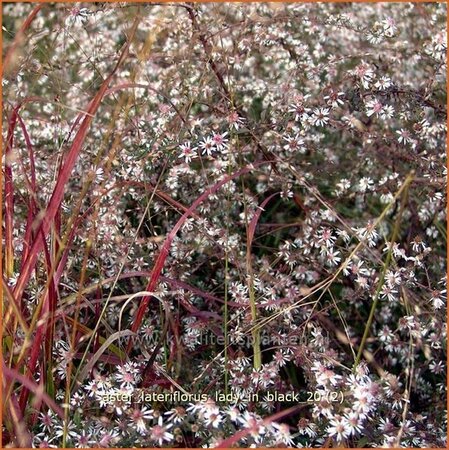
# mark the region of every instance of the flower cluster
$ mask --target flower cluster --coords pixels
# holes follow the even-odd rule
[[[21,443],[15,418],[22,417],[34,447],[213,447],[219,445],[257,447],[446,447],[446,115],[446,5],[442,3],[138,3],[57,4],[50,8],[17,2],[3,5],[3,25],[7,64],[3,79],[4,155],[4,256],[5,302],[4,357],[8,373],[20,374],[8,395],[18,414],[4,414],[4,433],[12,447]],[[22,23],[26,25],[22,38],[12,41]]]

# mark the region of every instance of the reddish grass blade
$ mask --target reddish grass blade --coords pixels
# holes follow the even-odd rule
[[[45,331],[45,327],[41,324],[35,334],[35,337],[33,341],[33,345],[30,354],[30,358],[27,365],[26,374],[22,377],[30,382],[32,382],[34,373],[34,369],[39,358],[41,351],[40,345],[43,339]],[[23,387],[19,399],[19,403],[20,409],[23,413],[26,407],[26,403],[28,399],[30,391],[26,384],[22,383]],[[20,370],[19,366],[16,370]]]
[[[46,369],[52,366],[52,351],[55,321],[55,314],[57,306],[57,301],[58,297],[57,293],[57,289],[54,276],[53,260],[47,247],[46,242],[44,248],[46,258],[48,291],[44,300],[44,304],[49,305],[44,309],[48,309],[47,317],[43,317],[43,312],[41,313],[40,318],[45,320],[44,329],[45,327],[45,361]],[[48,375],[45,372],[45,377]]]
[[[47,292],[44,298],[42,308],[39,315],[38,325],[34,339],[30,351],[30,356],[27,366],[26,378],[32,379],[41,353],[41,345],[44,337],[46,365],[51,364],[52,354],[53,335],[55,314],[57,303],[57,297],[56,288],[54,282],[51,256],[44,238],[44,253],[46,258],[47,274],[48,281]],[[24,413],[30,391],[24,387],[21,392],[19,400],[19,406]],[[42,377],[47,377],[45,372]]]
[[[23,133],[25,140],[28,152],[30,169],[30,184],[32,192],[35,193],[36,191],[36,184],[35,163],[34,152],[30,137],[24,122],[20,114],[16,114]],[[25,175],[26,177],[26,172]]]
[[[168,256],[170,247],[173,240],[179,230],[190,216],[200,204],[213,194],[224,185],[235,178],[252,171],[255,167],[270,162],[268,161],[262,161],[260,162],[243,168],[233,174],[226,176],[220,181],[215,184],[198,197],[181,217],[175,225],[167,237],[157,258],[153,268],[149,282],[145,290],[152,293],[155,289],[166,260]],[[136,312],[135,319],[131,328],[133,332],[137,331],[141,323],[151,298],[152,297],[147,296],[142,298],[139,306]],[[132,345],[132,340],[128,341],[127,351],[130,352]]]
[[[62,219],[62,209],[60,204],[56,212],[54,220],[54,226],[52,230],[54,234],[54,238],[52,240],[53,244],[52,255],[55,259],[58,254],[59,250],[61,233]]]
[[[7,401],[9,408],[9,415],[11,419],[14,430],[14,434],[16,438],[16,442],[19,448],[27,448],[31,447],[32,443],[32,438],[21,413],[18,404],[15,394],[11,394]]]
[[[3,377],[9,380],[10,383],[17,381],[34,393],[37,401],[41,400],[45,402],[49,408],[51,408],[57,415],[64,419],[64,413],[61,407],[57,405],[53,399],[49,395],[44,392],[43,387],[30,380],[16,370],[7,367],[2,358],[2,369]]]
[[[46,210],[42,217],[37,233],[37,237],[32,246],[23,267],[14,291],[15,298],[21,298],[26,285],[29,279],[39,252],[42,250],[43,244],[41,236],[45,238],[48,234],[63,198],[65,187],[70,177],[71,173],[84,142],[91,123],[99,107],[107,89],[114,75],[127,56],[130,44],[137,28],[138,18],[136,18],[131,31],[129,39],[124,47],[117,63],[115,67],[102,84],[99,90],[91,102],[76,134],[57,179],[54,190]]]

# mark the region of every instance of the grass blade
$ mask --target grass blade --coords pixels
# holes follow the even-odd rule
[[[254,284],[254,279],[252,265],[251,247],[254,236],[255,230],[261,214],[264,208],[273,197],[279,193],[274,193],[267,197],[261,204],[256,211],[247,228],[247,244],[246,261],[248,277],[249,298],[251,313],[251,317],[253,324],[256,324],[257,318],[257,307],[255,299]],[[260,343],[261,339],[260,334],[260,328],[255,325],[252,329],[253,355],[254,361],[253,363],[256,370],[260,369],[262,362]]]
[[[2,368],[3,376],[7,379],[12,383],[14,380],[19,382],[28,389],[33,392],[37,401],[41,400],[59,416],[63,419],[64,415],[62,408],[55,403],[55,401],[44,392],[43,387],[30,380],[16,370],[11,368],[7,367],[2,359]]]

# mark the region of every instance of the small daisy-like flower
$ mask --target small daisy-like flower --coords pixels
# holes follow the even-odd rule
[[[442,339],[440,335],[436,333],[431,333],[428,338],[428,340],[430,344],[431,347],[435,349],[441,349],[442,347]]]
[[[304,105],[305,100],[311,95],[296,95],[294,99],[295,102],[290,105],[288,111],[295,114],[295,121],[299,121],[304,120],[307,116],[307,114],[310,110],[310,108],[306,108]]]
[[[348,179],[344,178],[343,178],[338,182],[336,184],[336,188],[335,193],[336,195],[340,195],[346,191],[351,187],[351,183]]]
[[[352,263],[351,266],[351,273],[354,275],[360,275],[369,276],[369,270],[365,267],[364,266],[364,261],[360,260],[356,260],[358,261]]]
[[[382,22],[383,30],[386,36],[391,37],[394,35],[397,29],[396,23],[391,17],[384,19]]]
[[[431,294],[430,302],[431,302],[434,309],[437,310],[442,308],[445,304],[445,296],[446,290],[438,291],[440,290],[433,290]]]
[[[379,420],[378,429],[380,431],[384,434],[387,434],[392,432],[397,429],[396,428],[391,422],[389,418],[388,417],[384,418],[382,416]]]
[[[372,69],[364,62],[362,60],[362,63],[358,65],[355,69],[353,73],[359,78],[362,84],[365,89],[368,89],[370,85],[374,78],[374,73]]]
[[[318,231],[317,236],[318,234],[318,244],[320,245],[324,245],[329,248],[333,247],[334,244],[336,240],[336,238],[332,233],[332,229],[325,227],[321,227]]]
[[[363,361],[361,361],[357,366],[355,370],[355,375],[357,378],[359,380],[368,382],[369,380],[369,369],[367,363]]]
[[[337,415],[330,420],[330,424],[326,431],[331,437],[335,437],[338,442],[342,442],[346,438],[350,436],[351,432],[351,428],[348,424],[348,421],[342,417]]]
[[[355,412],[351,412],[347,414],[346,414],[344,418],[343,419],[346,423],[350,431],[349,432],[350,435],[355,435],[361,433],[362,429],[362,420],[360,416]]]
[[[98,446],[105,448],[112,447],[120,440],[120,435],[118,430],[114,429],[113,430],[109,430],[99,435],[100,438],[98,442]]]
[[[168,431],[172,426],[172,424],[168,424],[164,425],[162,416],[159,416],[157,425],[151,427],[149,431],[151,440],[161,446],[163,445],[164,441],[171,441],[174,439],[174,435]]]
[[[389,343],[394,337],[393,333],[392,332],[388,326],[383,326],[383,328],[379,331],[378,336],[381,342],[385,342]]]
[[[356,400],[353,404],[352,408],[359,416],[364,417],[365,417],[371,412],[372,408],[371,401],[370,401],[368,393],[364,392],[362,392],[357,395]]]
[[[368,177],[362,177],[359,182],[358,189],[360,192],[364,192],[368,191],[372,189],[374,183],[372,179]]]
[[[202,151],[203,156],[204,154],[208,154],[206,155],[211,156],[212,152],[213,151],[215,147],[215,144],[210,135],[202,140],[199,145]]]
[[[212,140],[218,151],[219,150],[224,150],[228,148],[228,140],[226,137],[228,133],[226,132],[225,132],[221,134],[220,133],[216,133],[212,136]]]
[[[388,88],[392,85],[391,79],[390,78],[386,76],[383,76],[375,82],[375,87],[380,90],[384,90]]]
[[[345,104],[342,98],[345,96],[344,92],[339,92],[331,91],[329,94],[324,97],[328,106],[331,106],[332,108],[336,108]]]
[[[128,389],[132,389],[136,387],[141,378],[139,371],[135,364],[130,363],[126,363],[125,365],[119,367],[119,372],[115,374],[115,378],[120,384],[120,388]]]
[[[359,239],[368,241],[368,246],[373,248],[376,244],[379,237],[378,233],[377,232],[372,223],[367,223],[369,224],[365,227],[359,227],[361,228],[354,227],[353,229],[356,233],[359,238]]]
[[[67,16],[66,22],[69,26],[73,25],[80,26],[84,25],[87,21],[90,14],[91,14],[89,10],[86,8],[79,8],[78,6],[74,6],[70,9],[69,14],[68,18]]]
[[[411,242],[413,251],[417,252],[424,251],[428,248],[423,240],[421,236],[416,236]]]
[[[334,374],[336,373],[318,361],[313,364],[312,369],[315,373],[316,379],[317,384],[325,386],[329,384],[334,385],[341,379],[340,375]],[[323,394],[323,399],[325,396]]]
[[[8,285],[9,287],[13,287],[15,286],[17,282],[19,277],[19,273],[18,272],[14,272],[10,278],[8,278]]]
[[[441,32],[437,33],[432,39],[433,46],[436,51],[445,51],[447,47],[447,34],[446,30]]]
[[[75,447],[78,448],[88,448],[95,444],[95,441],[90,433],[85,430],[81,431],[75,443]]]
[[[141,409],[137,408],[133,409],[129,415],[129,419],[131,427],[135,428],[140,434],[146,434],[147,430],[146,425],[146,421],[153,419],[153,415],[154,411],[145,406]]]
[[[43,432],[49,432],[53,431],[55,426],[57,423],[57,418],[55,414],[51,411],[50,410],[46,413],[41,412],[39,415],[39,420],[40,426]]]
[[[330,266],[337,266],[338,264],[341,260],[340,253],[338,250],[334,250],[334,251],[330,249],[330,250],[326,252],[325,259],[326,264]]]
[[[59,437],[60,438],[65,434],[67,438],[71,440],[75,440],[79,438],[79,434],[77,425],[72,421],[71,420],[66,424],[64,420],[60,422],[55,425],[54,432],[55,436]]]
[[[204,406],[203,402],[198,402],[194,403],[190,403],[186,409],[187,412],[191,414],[194,414],[202,412],[204,408]]]
[[[392,408],[399,411],[403,409],[403,406],[405,402],[409,403],[409,400],[405,399],[400,393],[396,393],[395,395],[394,393],[392,400],[393,400],[392,404]]]
[[[316,417],[323,416],[321,417],[329,418],[333,417],[333,404],[323,397],[320,401],[315,403],[314,405],[313,412],[313,416]]]
[[[184,158],[186,163],[190,163],[192,159],[196,158],[198,156],[196,153],[197,148],[192,146],[189,140],[187,142],[181,145],[180,146],[181,154],[180,152],[179,158]]]
[[[218,407],[214,408],[212,409],[214,410],[208,411],[204,414],[204,421],[207,426],[211,426],[214,428],[218,428],[220,424],[221,424],[223,420],[223,416],[220,413]]]
[[[274,355],[274,363],[279,367],[283,367],[287,362],[291,360],[291,356],[287,351],[281,350],[277,350]]]
[[[360,288],[364,289],[368,289],[369,285],[369,281],[366,277],[360,276],[358,276],[355,281]]]
[[[383,192],[380,197],[380,201],[384,204],[388,204],[392,202],[394,198],[393,194],[390,192]]]
[[[314,125],[319,126],[325,126],[329,121],[329,116],[328,118],[329,112],[329,108],[316,108],[313,110],[313,114],[311,120]]]
[[[376,114],[376,118],[380,116],[383,109],[383,106],[381,102],[376,99],[372,100],[371,100],[366,103],[366,115],[369,117]]]
[[[366,33],[367,40],[372,44],[376,45],[380,43],[384,40],[384,36],[377,30],[368,30]]]
[[[392,118],[395,112],[394,107],[391,105],[387,105],[383,107],[381,112],[380,114],[380,118],[386,120],[384,119],[388,119]]]
[[[381,298],[386,298],[389,300],[388,301],[392,302],[396,301],[397,297],[397,291],[386,284],[381,288],[380,294]]]
[[[412,142],[411,135],[409,131],[402,128],[401,129],[396,131],[396,132],[399,136],[398,137],[398,142],[404,144],[406,144]]]
[[[102,167],[98,167],[92,166],[91,167],[88,173],[92,180],[97,180],[95,181],[100,182],[103,181],[105,179],[104,174],[104,170]]]
[[[268,365],[263,367],[260,373],[259,380],[259,384],[263,389],[267,389],[269,386],[274,384],[274,380],[278,374],[277,370],[277,366],[274,366]]]
[[[235,111],[233,111],[228,115],[227,120],[231,128],[233,128],[236,130],[238,130],[244,123],[245,122],[243,118],[239,116],[237,112]]]
[[[58,446],[52,443],[52,442],[56,440],[56,436],[49,436],[45,433],[37,433],[33,438],[33,447],[36,448],[58,448]]]
[[[284,145],[284,149],[288,151],[293,152],[297,151],[303,153],[304,149],[304,139],[299,136],[299,134],[294,135],[296,136],[286,136],[283,138],[287,143],[288,144]]]
[[[432,373],[437,374],[441,374],[445,372],[445,367],[443,361],[437,361],[439,362],[433,361],[429,364],[429,369]]]
[[[186,411],[183,407],[179,406],[175,407],[168,411],[163,414],[167,416],[167,420],[176,424],[183,422],[186,416]]]

